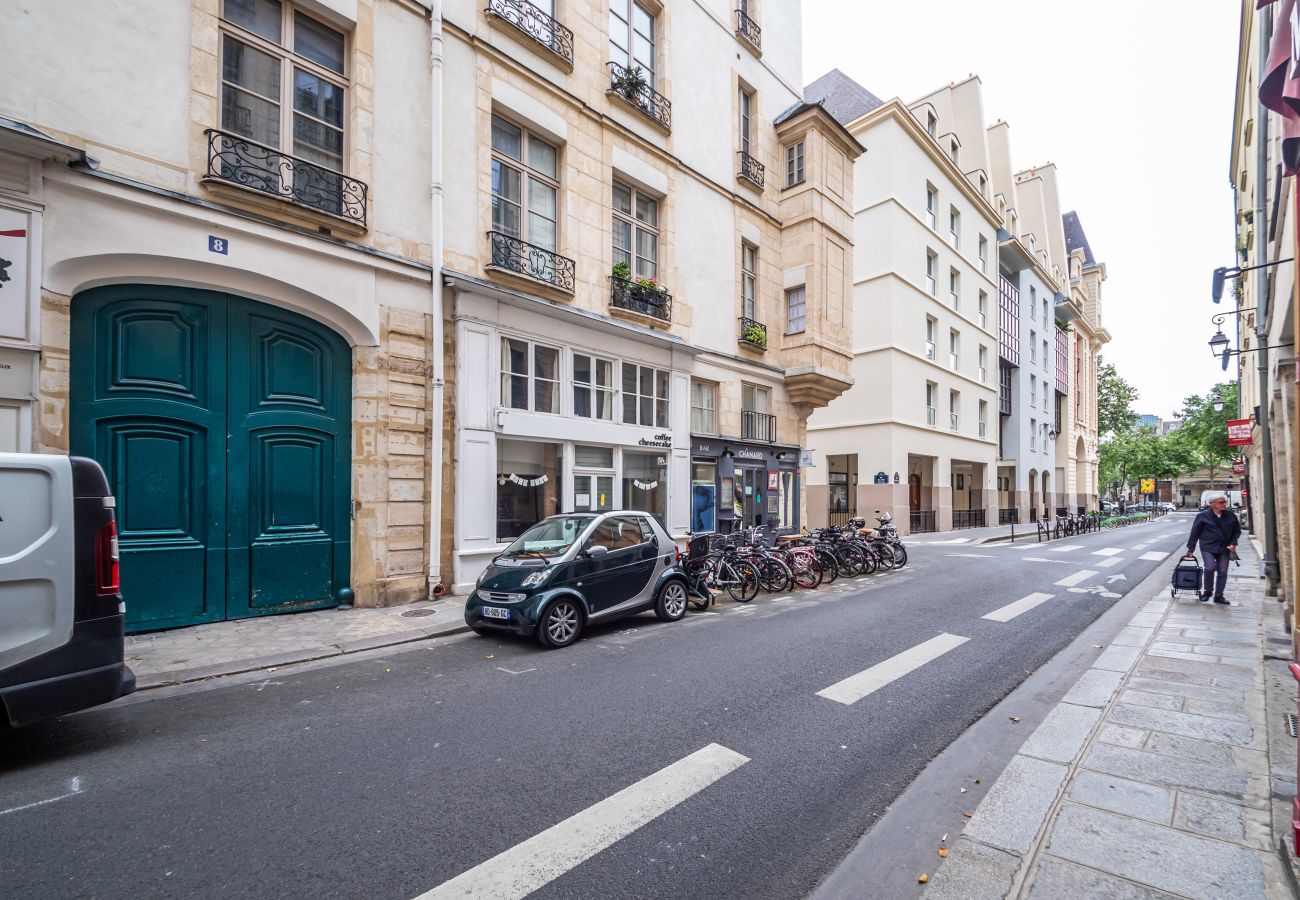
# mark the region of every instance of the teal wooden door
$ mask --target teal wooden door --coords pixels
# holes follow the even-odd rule
[[[338,334],[304,317],[222,293],[155,286],[114,286],[78,294],[72,305],[70,436],[72,453],[93,457],[104,466],[117,499],[123,588],[129,631],[144,631],[239,617],[331,606],[349,578],[350,352]]]

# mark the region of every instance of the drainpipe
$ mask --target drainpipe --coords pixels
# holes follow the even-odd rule
[[[431,375],[430,454],[428,552],[428,595],[432,599],[445,593],[441,570],[441,542],[444,394],[444,351],[443,284],[442,269],[444,256],[443,237],[443,154],[441,125],[443,121],[443,37],[441,0],[431,0],[428,4],[430,27],[430,113],[431,117],[430,150],[431,174],[430,197],[431,252],[432,272],[430,294],[430,312],[432,320],[432,366]]]
[[[1267,349],[1269,308],[1272,279],[1267,269],[1259,269],[1261,280],[1258,293],[1256,326],[1259,386],[1259,422],[1261,433],[1263,511],[1265,518],[1265,573],[1268,580],[1267,595],[1277,597],[1280,575],[1274,501],[1274,473],[1271,432],[1269,424],[1269,362]],[[1258,108],[1258,118],[1255,228],[1258,247],[1256,265],[1265,265],[1268,259],[1267,206],[1268,163],[1268,110],[1261,101]],[[1271,8],[1260,10],[1259,83],[1266,77],[1272,24]]]

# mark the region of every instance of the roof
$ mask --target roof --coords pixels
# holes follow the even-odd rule
[[[836,67],[804,88],[805,102],[822,105],[830,115],[843,125],[853,121],[883,105],[883,101],[856,82]]]
[[[1092,266],[1097,264],[1076,211],[1069,211],[1062,216],[1067,250],[1072,253],[1078,249],[1082,249],[1084,256],[1084,265]]]

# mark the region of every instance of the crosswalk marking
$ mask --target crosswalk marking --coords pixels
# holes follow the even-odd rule
[[[1153,551],[1142,554],[1138,559],[1145,561],[1160,561],[1164,559],[1169,555],[1169,551]]]
[[[850,705],[946,653],[967,642],[970,638],[943,633],[865,670],[840,681],[818,692],[817,695],[846,705]]]
[[[1113,556],[1094,563],[1099,568],[1109,568],[1124,562],[1124,558],[1119,556]]]
[[[1066,545],[1062,546],[1051,548],[1051,552],[1061,553],[1081,549],[1083,545]]]
[[[467,897],[513,900],[525,897],[696,794],[750,760],[746,757],[714,742],[504,852],[419,896],[416,900],[443,900]]]
[[[1104,556],[1112,556],[1124,552],[1123,548],[1108,547],[1093,552],[1093,555]]]
[[[1053,598],[1052,594],[1034,592],[1025,597],[982,616],[983,619],[1004,623],[1036,607],[1044,602]]]
[[[1085,569],[1074,573],[1056,582],[1056,586],[1070,587],[1074,586],[1097,574],[1095,571]]]

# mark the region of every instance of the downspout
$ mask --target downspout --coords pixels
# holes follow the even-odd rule
[[[1262,485],[1265,526],[1265,570],[1268,596],[1277,596],[1280,577],[1274,492],[1274,471],[1269,410],[1269,387],[1268,383],[1269,361],[1267,348],[1269,307],[1272,281],[1270,271],[1260,268],[1261,281],[1258,290],[1256,327],[1259,385],[1259,419],[1263,470]],[[1268,165],[1268,110],[1261,101],[1258,108],[1259,129],[1257,151],[1255,230],[1258,247],[1256,265],[1264,265],[1268,262],[1267,203]],[[1266,76],[1272,26],[1271,8],[1266,7],[1260,11],[1259,76],[1257,83],[1262,84]]]
[[[431,117],[430,150],[431,174],[430,197],[431,251],[432,274],[430,292],[430,313],[432,320],[432,346],[430,436],[430,454],[428,552],[428,596],[432,599],[445,593],[441,570],[443,486],[443,443],[445,372],[444,346],[443,285],[444,238],[443,219],[444,166],[442,138],[443,106],[443,27],[440,0],[431,0],[428,4],[430,27],[430,113]]]

